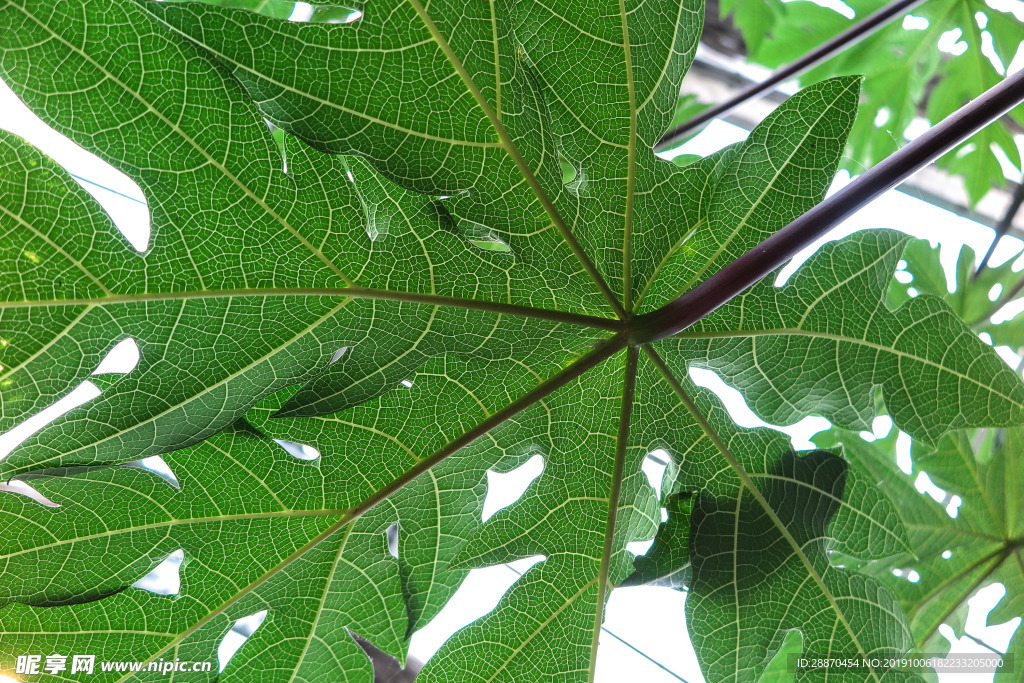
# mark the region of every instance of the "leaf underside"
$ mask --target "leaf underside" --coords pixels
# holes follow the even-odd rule
[[[687,379],[691,364],[719,371],[763,419],[783,424],[814,412],[849,430],[869,424],[877,387],[899,427],[933,444],[950,428],[1019,425],[1024,417],[1024,384],[936,297],[921,297],[893,311],[885,303],[887,284],[906,241],[889,230],[868,231],[826,246],[782,289],[763,282],[676,338],[644,346],[628,342],[625,321],[686,291],[821,200],[838,166],[857,106],[859,78],[836,78],[804,89],[764,121],[745,142],[683,167],[656,158],[650,148],[667,128],[701,29],[701,3],[470,3],[374,1],[353,24],[303,23],[212,4],[74,0],[53,4],[0,2],[0,75],[48,124],[136,180],[149,202],[152,247],[136,254],[99,206],[57,166],[15,136],[0,134],[0,429],[5,432],[90,379],[106,352],[128,337],[141,349],[135,370],[99,381],[101,395],[37,431],[0,463],[4,476],[22,478],[58,507],[0,494],[0,534],[10,541],[0,556],[0,657],[42,651],[94,652],[109,660],[215,660],[219,641],[237,619],[266,609],[266,620],[215,681],[371,681],[372,669],[351,633],[402,659],[410,635],[437,615],[470,569],[543,555],[491,613],[455,635],[419,674],[423,681],[591,680],[607,594],[634,574],[632,540],[686,538],[689,552],[666,554],[689,586],[688,623],[702,667],[715,680],[756,680],[795,629],[807,655],[904,653],[915,644],[893,594],[874,576],[830,565],[827,550],[878,562],[909,548],[893,504],[836,453],[795,454],[780,432],[735,426],[717,397]],[[481,522],[487,471],[507,471],[539,453],[545,469],[517,503]],[[656,448],[672,458],[665,494],[693,503],[670,514],[671,532],[658,533],[661,506],[640,467]],[[179,548],[184,554],[179,595],[159,596],[132,585]],[[179,485],[134,465],[149,456],[164,457]],[[318,457],[296,460],[279,443],[311,445]],[[893,671],[849,672],[849,680],[889,680]],[[771,576],[734,578],[748,566],[777,569]],[[97,675],[97,680],[150,679],[143,673]],[[397,524],[397,558],[388,552],[386,531]],[[285,132],[283,154],[265,121]]]

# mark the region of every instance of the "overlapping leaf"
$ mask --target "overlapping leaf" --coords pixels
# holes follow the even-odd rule
[[[894,434],[890,439],[868,444],[853,435],[840,435],[859,468],[887,481],[882,489],[891,500],[900,500],[899,510],[909,533],[912,551],[869,565],[869,571],[888,585],[904,606],[919,653],[942,653],[949,645],[937,630],[942,623],[953,624],[958,635],[962,635],[969,601],[980,588],[1000,581],[1008,593],[988,618],[993,623],[1001,623],[1018,615],[1024,588],[1024,573],[1021,478],[1019,472],[1022,434],[1018,428],[1003,432],[977,433],[972,444],[971,434],[960,432],[944,437],[935,450],[914,449],[914,467],[916,472],[927,472],[930,479],[948,493],[961,499],[952,517],[944,505],[916,491],[913,479],[900,471],[895,462]],[[1022,638],[1016,635],[1010,643],[1015,660],[1022,655]],[[917,574],[914,581],[907,580],[912,570]]]
[[[901,616],[876,580],[827,565],[826,544],[856,557],[880,558],[903,549],[900,526],[868,480],[849,475],[837,455],[794,456],[778,432],[736,429],[717,400],[685,379],[691,362],[717,368],[731,378],[759,372],[782,373],[741,386],[751,403],[776,416],[818,410],[860,425],[874,384],[885,386],[908,428],[935,438],[950,427],[1020,422],[1023,386],[935,300],[888,312],[881,299],[901,244],[891,233],[873,233],[828,250],[782,291],[764,284],[683,338],[640,348],[609,315],[655,306],[696,283],[821,199],[837,166],[856,106],[858,78],[826,80],[791,99],[744,143],[682,168],[657,159],[649,148],[666,128],[701,25],[696,2],[608,3],[580,9],[577,4],[372,2],[353,24],[303,24],[212,5],[76,0],[51,6],[9,1],[0,6],[0,73],[50,124],[136,179],[150,202],[154,238],[146,254],[133,254],[101,211],[53,165],[9,135],[3,139],[3,269],[2,429],[21,421],[88,376],[112,344],[129,335],[142,349],[139,367],[22,445],[0,465],[9,474],[50,469],[55,478],[34,479],[62,508],[5,498],[19,542],[0,581],[14,603],[0,617],[20,648],[96,649],[109,659],[210,658],[233,619],[267,609],[267,619],[220,679],[368,681],[369,671],[348,630],[401,657],[407,634],[436,615],[471,567],[543,555],[493,612],[452,638],[421,674],[425,681],[592,679],[605,599],[634,569],[626,543],[656,535],[659,505],[639,467],[646,454],[661,447],[672,457],[670,493],[695,493],[700,504],[688,554],[701,560],[691,604],[708,606],[733,587],[725,576],[752,557],[778,557],[780,584],[746,585],[728,632],[715,639],[712,609],[691,613],[702,664],[717,677],[750,681],[799,627],[807,653],[898,652],[910,646]],[[545,470],[517,504],[480,523],[485,474],[540,453]],[[741,348],[754,329],[777,355],[795,342],[812,350],[831,324],[852,338],[826,348],[829,364],[804,371],[797,356],[770,369]],[[185,550],[181,595],[174,601],[129,586],[179,546]],[[178,492],[144,472],[109,465],[163,452],[183,485]],[[313,446],[321,455],[311,463],[292,462],[267,437]],[[803,600],[818,611],[802,623],[778,611]],[[864,327],[843,328],[841,310],[860,322],[854,303],[873,305]],[[930,410],[928,378],[949,390],[949,402]],[[242,533],[269,512],[288,520],[262,533]],[[901,345],[900,324],[942,343]],[[383,530],[397,521],[398,559],[385,555]],[[285,166],[263,117],[285,130]],[[721,501],[732,502],[733,526],[715,526]],[[116,490],[150,498],[123,508],[110,492]],[[721,667],[722,644],[735,648],[735,666]],[[747,518],[762,531],[749,539],[736,530]],[[98,557],[93,573],[64,571]],[[90,502],[93,514],[68,515]]]
[[[988,265],[978,273],[979,260],[973,249],[965,245],[958,252],[954,272],[954,291],[950,292],[944,269],[940,261],[940,251],[925,240],[916,240],[909,244],[904,255],[903,281],[893,281],[890,285],[888,300],[892,306],[898,305],[921,292],[942,297],[957,314],[978,332],[988,334],[995,346],[1006,345],[1014,351],[1024,347],[1024,318],[1017,315],[994,324],[993,317],[1005,307],[1019,301],[1022,277],[1017,268],[1017,258],[1013,257],[997,266]]]

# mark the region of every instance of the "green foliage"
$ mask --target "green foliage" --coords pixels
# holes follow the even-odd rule
[[[950,502],[940,503],[916,491],[913,478],[900,471],[896,464],[895,449],[896,434],[870,444],[851,434],[837,433],[849,455],[868,477],[878,477],[886,482],[881,489],[890,500],[899,501],[898,510],[907,528],[910,550],[869,564],[864,570],[886,584],[899,599],[908,618],[918,653],[942,653],[949,645],[938,632],[939,625],[949,623],[959,637],[963,634],[969,599],[981,588],[996,582],[1004,584],[1008,594],[988,617],[993,624],[1007,621],[1019,614],[1024,582],[1024,531],[1021,527],[1023,496],[1019,471],[1022,433],[1018,428],[995,432],[953,433],[943,438],[935,448],[914,448],[914,476],[925,471],[931,480],[945,491],[956,510],[954,517],[946,510]],[[1018,636],[1012,639],[1010,651],[1016,661],[1024,651],[1024,639]]]
[[[850,136],[850,157],[845,163],[854,174],[879,162],[904,144],[904,132],[919,112],[933,125],[1001,80],[1002,74],[982,51],[987,41],[1005,70],[1017,54],[1024,34],[1024,26],[1011,12],[994,9],[981,0],[931,0],[911,10],[914,16],[927,21],[926,28],[904,29],[900,18],[801,77],[801,83],[812,83],[832,75],[855,73],[866,75],[859,117]],[[735,0],[720,3],[723,17],[729,15],[743,34],[751,60],[772,68],[792,62],[887,4],[882,0],[851,0],[847,3],[857,14],[852,20],[809,1],[785,3],[780,0]],[[1000,150],[1018,170],[1021,166],[1020,152],[1012,137],[1013,123],[1024,126],[1024,108],[1017,107],[1004,122],[988,127],[959,145],[939,161],[940,166],[962,177],[971,204],[977,203],[992,187],[1005,186],[1005,177],[993,148]],[[939,39],[944,33],[960,29],[956,56],[938,51]]]
[[[14,136],[0,135],[0,432],[22,423],[91,375],[112,346],[130,336],[142,351],[138,368],[103,383],[101,395],[42,428],[0,463],[0,472],[28,480],[58,508],[3,492],[0,534],[12,541],[0,554],[0,662],[33,651],[96,652],[102,659],[215,661],[218,642],[236,619],[266,609],[266,620],[225,671],[208,681],[372,680],[351,631],[401,659],[411,633],[435,617],[471,568],[543,555],[492,612],[455,635],[419,674],[424,681],[591,680],[605,602],[614,586],[670,576],[689,585],[688,620],[700,663],[714,680],[755,681],[785,646],[811,656],[900,653],[915,645],[896,596],[879,578],[830,563],[829,551],[876,562],[908,550],[906,530],[876,482],[835,453],[794,454],[784,434],[736,426],[716,397],[688,380],[690,365],[715,368],[767,419],[788,421],[815,411],[850,429],[868,424],[879,385],[898,426],[933,443],[950,429],[1024,424],[1024,384],[937,298],[923,296],[893,311],[884,306],[885,288],[905,241],[892,231],[868,231],[821,250],[785,288],[763,282],[676,338],[649,344],[630,336],[629,319],[687,290],[821,200],[839,164],[857,106],[860,78],[841,77],[810,86],[786,102],[741,144],[680,168],[650,151],[669,124],[702,25],[700,3],[422,3],[380,0],[353,24],[299,23],[226,5],[76,0],[53,4],[6,0],[0,4],[0,75],[47,123],[135,179],[150,202],[152,238],[148,251],[135,254],[99,206],[53,163]],[[487,470],[507,471],[540,453],[545,471],[517,503],[481,522]],[[157,596],[132,585],[179,547],[185,554],[179,595]],[[656,448],[669,454],[664,496],[672,503],[667,527],[640,464]],[[149,456],[164,456],[179,481],[175,487],[137,463]],[[319,457],[301,462],[281,449],[282,441],[314,446]],[[658,537],[647,562],[635,563],[627,543]],[[848,673],[851,680],[893,680],[894,672]],[[397,558],[388,553],[384,530],[397,523]]]
[[[950,292],[940,260],[940,252],[925,240],[913,240],[904,253],[905,273],[911,277],[908,283],[892,282],[887,295],[889,306],[896,307],[911,298],[911,294],[924,293],[942,297],[956,314],[980,334],[987,334],[995,346],[1008,346],[1015,351],[1024,348],[1024,319],[1018,315],[994,324],[993,317],[1011,303],[1018,302],[1024,275],[1014,270],[1019,254],[997,266],[988,265],[979,272],[980,260],[971,247],[963,246],[957,255],[954,272],[955,290]]]

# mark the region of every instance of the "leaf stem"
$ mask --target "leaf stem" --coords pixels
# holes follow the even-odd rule
[[[968,569],[958,574],[957,580],[990,560],[995,560],[976,581],[973,581],[968,589],[960,592],[961,598],[950,602],[949,606],[938,619],[933,619],[926,635],[920,640],[923,645],[953,613],[963,604],[964,598],[969,598],[981,584],[982,584],[1000,567],[1007,557],[1006,548],[999,548],[996,552],[991,553],[981,560],[974,563]],[[908,616],[915,614],[940,593],[933,592],[924,602],[918,603]],[[943,582],[943,589],[952,582],[952,580]]]
[[[661,151],[677,145],[698,128],[716,118],[723,116],[748,101],[759,99],[781,83],[797,76],[849,48],[889,24],[893,19],[907,13],[923,0],[897,0],[864,19],[811,51],[795,62],[779,69],[763,81],[753,83],[725,102],[705,110],[679,126],[666,133],[655,145],[655,150]]]
[[[860,176],[846,187],[808,211],[691,290],[659,309],[635,318],[631,323],[631,343],[646,343],[669,337],[689,327],[782,265],[794,255],[870,202],[1010,110],[1024,100],[1024,69],[1007,78],[955,112],[925,133]]]
[[[996,228],[996,232],[991,243],[978,266],[971,276],[973,282],[986,268],[998,244],[1010,229],[1017,214],[1024,202],[1024,180],[1016,188],[1012,197],[1010,204]]]

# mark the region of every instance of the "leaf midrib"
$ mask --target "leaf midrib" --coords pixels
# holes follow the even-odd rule
[[[172,519],[148,524],[103,531],[35,546],[0,555],[0,561],[19,556],[97,539],[115,537],[122,534],[132,534],[142,531],[186,525],[193,525],[250,520],[301,517],[334,516],[347,514],[349,510],[326,509],[322,510],[288,510],[265,511],[250,513],[240,513],[232,515],[216,515],[187,519]]]
[[[350,524],[345,531],[332,562],[330,570],[325,578],[323,589],[321,593],[315,615],[309,627],[307,636],[300,655],[296,658],[296,664],[287,683],[293,683],[301,668],[306,655],[316,633],[324,608],[340,560],[347,545],[347,541],[355,525]],[[376,586],[376,582],[372,582]]]
[[[619,8],[622,27],[624,61],[629,111],[629,130],[627,142],[627,170],[624,214],[623,261],[623,293],[625,310],[632,312],[633,308],[632,283],[632,239],[634,211],[636,167],[637,135],[637,109],[635,99],[635,88],[627,12],[625,6],[625,0],[619,0]]]
[[[611,564],[614,553],[614,540],[619,507],[621,503],[621,494],[626,456],[629,450],[629,439],[632,411],[634,403],[638,358],[637,346],[629,346],[627,350],[615,451],[608,502],[608,514],[597,580],[596,614],[594,620],[588,676],[588,682],[595,679],[599,639],[604,617],[604,611],[609,587]]]

